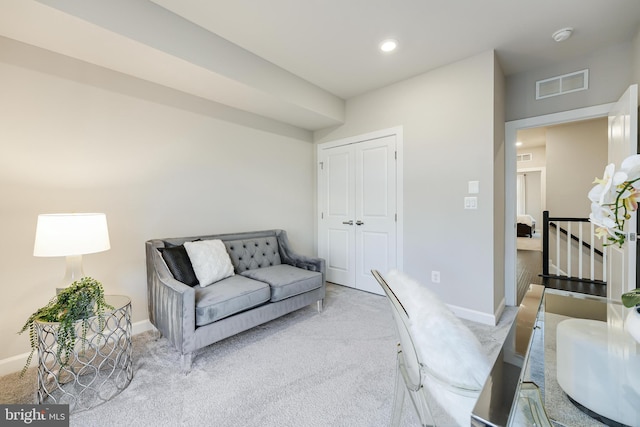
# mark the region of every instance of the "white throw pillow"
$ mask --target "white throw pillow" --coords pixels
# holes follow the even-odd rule
[[[460,319],[424,285],[417,282],[400,272],[392,270],[384,278],[408,313],[411,331],[417,351],[423,363],[431,370],[443,378],[469,389],[481,389],[490,371],[490,363],[478,339]],[[443,390],[436,382],[428,382],[427,386],[433,395],[449,414],[455,418],[457,422],[468,425],[470,413],[475,403],[476,396],[461,396],[449,390]]]
[[[199,282],[201,287],[205,287],[223,279],[234,275],[234,269],[224,243],[220,240],[200,240],[202,241],[185,242],[184,246],[192,264],[194,272]]]

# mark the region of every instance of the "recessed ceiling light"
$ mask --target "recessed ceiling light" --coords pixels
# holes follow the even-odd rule
[[[398,44],[396,40],[392,39],[388,39],[383,41],[382,41],[379,46],[380,50],[387,53],[390,52],[394,51],[397,47]]]
[[[566,27],[559,30],[558,30],[552,34],[552,38],[557,42],[561,42],[566,40],[570,37],[571,37],[573,30],[574,29],[570,27]]]
[[[514,144],[517,146],[522,146],[523,144],[523,143],[519,141]]]

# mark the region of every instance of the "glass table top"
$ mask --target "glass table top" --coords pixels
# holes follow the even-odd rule
[[[630,310],[618,302],[595,297],[550,289],[540,292],[539,288],[532,288],[523,301],[516,320],[474,409],[471,424],[475,426],[519,426],[532,425],[581,426],[640,426],[640,346],[624,329],[625,318]]]

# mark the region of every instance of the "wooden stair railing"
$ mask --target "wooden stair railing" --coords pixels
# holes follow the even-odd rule
[[[582,223],[589,222],[589,218],[549,217],[549,211],[543,211],[543,270],[542,277],[549,278],[556,278],[566,280],[574,280],[597,284],[606,285],[605,276],[606,278],[606,254],[594,247],[588,242],[583,240],[582,233],[578,237],[568,230],[559,226],[557,223],[563,222],[567,222],[570,230],[572,223]],[[550,273],[550,267],[549,232],[550,228],[556,229],[556,237],[559,231],[566,239],[577,243],[579,251],[579,273],[576,277],[571,274],[572,257],[571,246],[567,245],[567,257],[568,275]],[[581,248],[589,250],[590,274],[588,278],[582,276],[582,252]],[[594,277],[594,266],[596,261],[596,257],[599,257],[598,261],[602,263],[603,267],[603,276],[601,280]],[[591,241],[594,241],[595,237],[592,224],[590,234]],[[558,264],[557,269],[561,268]]]

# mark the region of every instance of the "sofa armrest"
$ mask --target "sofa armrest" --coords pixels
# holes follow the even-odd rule
[[[157,248],[165,246],[163,242],[159,240],[146,241],[147,287],[149,320],[175,347],[182,354],[189,353],[195,349],[195,290],[191,287],[174,279]]]
[[[283,230],[277,230],[276,234],[280,251],[281,261],[286,264],[312,271],[320,272],[322,275],[322,282],[324,285],[326,278],[326,273],[325,260],[321,258],[309,257],[296,253],[291,249],[286,232]]]

